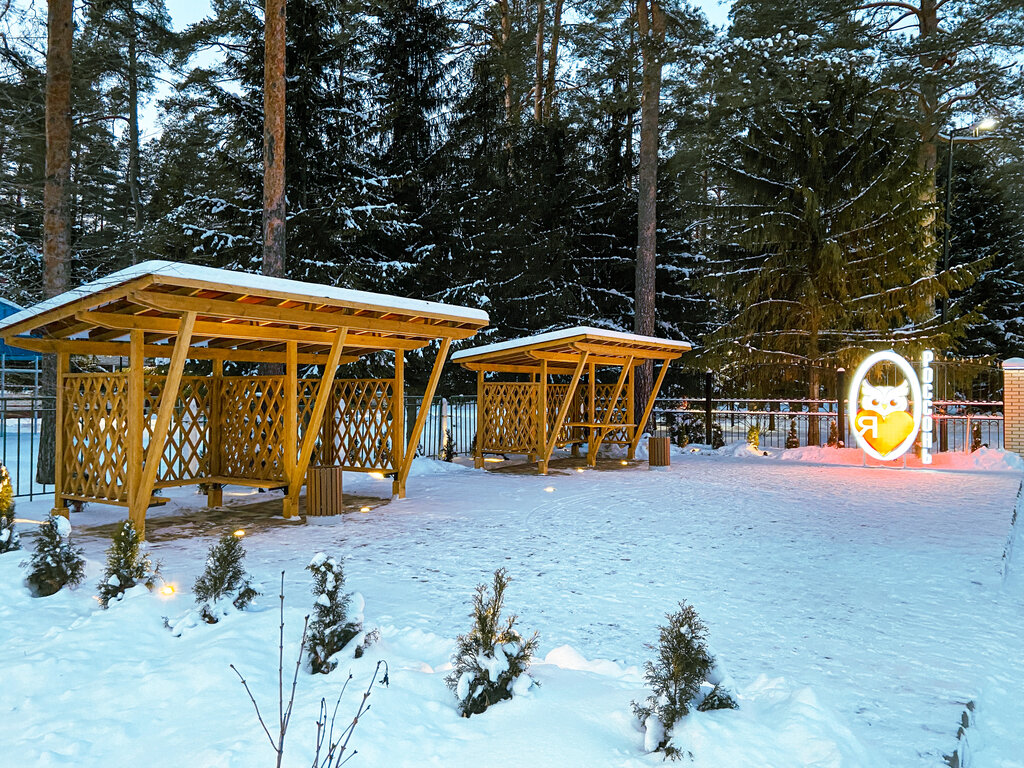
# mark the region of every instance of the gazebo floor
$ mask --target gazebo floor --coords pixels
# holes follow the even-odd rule
[[[646,463],[639,460],[627,461],[623,459],[598,458],[595,467],[590,467],[585,456],[573,457],[553,458],[548,465],[548,475],[566,475],[579,469],[586,470],[611,471],[634,468]],[[537,474],[537,463],[521,461],[513,463],[503,463],[497,466],[484,466],[488,471],[509,474]]]
[[[283,497],[276,496],[269,499],[243,504],[234,504],[215,508],[197,507],[182,508],[174,513],[148,518],[146,526],[146,539],[152,543],[208,535],[218,535],[243,528],[247,535],[266,529],[305,524],[306,498],[301,495],[299,503],[299,520],[285,520],[282,515]],[[344,514],[355,513],[366,507],[373,509],[388,504],[390,499],[345,493],[344,498]],[[86,536],[109,539],[124,521],[118,521],[100,525],[75,527],[76,536]],[[326,517],[314,519],[330,520]]]

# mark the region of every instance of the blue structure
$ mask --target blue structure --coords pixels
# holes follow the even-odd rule
[[[9,360],[34,360],[40,357],[39,353],[34,352],[9,346],[0,339],[0,356]],[[21,306],[0,297],[0,319],[5,318],[22,310]]]

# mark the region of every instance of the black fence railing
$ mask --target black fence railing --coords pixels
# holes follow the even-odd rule
[[[43,417],[45,413],[53,414],[55,398],[28,394],[13,394],[0,397],[0,463],[8,468],[15,497],[32,499],[52,492],[53,486],[36,482],[36,467],[38,459]]]

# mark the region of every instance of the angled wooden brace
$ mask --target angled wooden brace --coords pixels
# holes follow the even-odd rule
[[[642,436],[654,406],[656,398],[659,392],[671,361],[665,360],[662,364],[658,377],[652,389],[641,418],[637,423],[634,436],[629,448],[629,456],[633,455]]]
[[[595,466],[598,449],[608,433],[615,410],[615,406],[622,393],[631,370],[634,359],[631,355],[623,366],[615,388],[609,401],[605,416],[602,420],[602,426],[594,430],[588,451],[588,462],[589,466]]]
[[[441,343],[414,425],[408,437],[408,441],[404,456],[396,477],[397,495],[401,498],[405,498],[406,482],[426,419],[432,404],[432,400],[452,342],[452,338],[444,338]]]
[[[574,399],[575,392],[588,361],[589,352],[584,352],[577,364],[565,398],[561,403],[548,440],[538,463],[538,467],[541,474],[547,474],[549,461],[570,406]]]

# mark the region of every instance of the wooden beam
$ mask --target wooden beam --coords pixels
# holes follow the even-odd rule
[[[539,350],[528,352],[529,356],[539,360],[544,360],[550,362],[570,364],[574,364],[578,361],[580,353],[562,353]],[[632,355],[624,355],[620,356],[612,355],[602,355],[590,353],[590,362],[594,365],[619,367]]]
[[[539,381],[537,411],[538,416],[537,433],[535,442],[538,458],[539,468],[542,474],[547,474],[547,459],[541,453],[547,444],[547,404],[548,380],[547,361],[542,360]],[[544,466],[539,466],[542,461]]]
[[[566,418],[570,406],[574,398],[575,393],[584,369],[588,361],[589,353],[585,352],[580,356],[565,398],[559,407],[557,415],[553,425],[551,434],[540,458],[539,467],[542,474],[546,474],[548,463],[553,452],[558,435]]]
[[[224,391],[223,370],[223,361],[215,359],[212,363],[212,377],[208,383],[210,402],[210,410],[208,423],[209,437],[208,473],[212,478],[223,474],[223,404],[222,400]],[[208,486],[207,499],[207,506],[211,508],[223,506],[223,491],[222,484],[217,482],[210,482]]]
[[[321,379],[320,386],[293,471],[288,476],[288,490],[283,507],[283,514],[287,518],[297,515],[299,495],[303,482],[321,426],[328,402],[331,398],[338,365],[347,335],[347,330],[343,328],[337,332],[335,340],[331,347],[327,362]]]
[[[609,401],[602,422],[602,426],[592,430],[591,447],[588,451],[588,463],[592,466],[596,466],[596,456],[600,446],[607,434],[615,409],[616,404],[621,395],[632,369],[633,358],[630,358],[623,367]]]
[[[127,472],[127,498],[130,502],[138,497],[142,484],[142,474],[144,458],[143,445],[145,415],[144,410],[144,333],[140,330],[131,330],[128,378],[127,417],[127,443],[126,450]]]
[[[69,371],[69,355],[65,352],[57,352],[56,371],[56,386],[54,435],[55,439],[54,448],[54,492],[55,496],[54,505],[51,514],[60,515],[66,518],[70,517],[64,496],[65,454],[64,436],[65,432],[65,395],[64,391],[66,376]]]
[[[632,461],[635,457],[635,451],[633,447],[635,434],[637,429],[635,421],[635,367],[630,367],[627,385],[627,415],[626,422],[632,426],[627,427],[627,436],[630,448],[627,453],[627,459]]]
[[[187,359],[193,326],[197,315],[192,312],[186,312],[181,318],[172,355],[160,401],[157,418],[148,447],[139,489],[131,502],[130,517],[141,538],[145,539],[145,511],[151,496],[163,453],[167,434],[180,386],[184,366]]]
[[[405,450],[405,412],[404,393],[405,389],[404,366],[404,351],[396,348],[394,375],[392,391],[392,423],[391,427],[392,467],[399,468],[404,460]],[[393,495],[398,495],[400,489],[397,475],[393,480]]]
[[[449,352],[452,341],[449,337],[441,341],[440,347],[419,408],[413,428],[408,437],[408,442],[404,457],[396,479],[399,484],[399,498],[404,498],[406,482],[424,425],[431,406],[433,397],[445,362]]]
[[[414,337],[463,339],[475,335],[477,328],[459,328],[437,324],[375,318],[355,315],[344,312],[325,312],[295,308],[283,308],[275,305],[246,303],[162,293],[151,291],[138,291],[132,293],[129,298],[136,303],[165,312],[195,311],[199,315],[291,324],[360,331],[392,332]]]
[[[521,373],[528,374],[536,374],[540,368],[540,361],[532,365],[510,365],[486,363],[458,363],[465,369],[476,372],[510,373],[515,374]],[[572,366],[548,365],[549,375],[571,375],[575,369],[575,359]]]
[[[284,383],[284,407],[282,436],[283,440],[283,459],[285,475],[290,479],[295,477],[298,459],[298,386],[297,363],[297,345],[295,341],[288,341],[286,347],[286,359]],[[284,517],[291,517],[297,514],[297,507],[285,510]],[[288,498],[292,496],[289,491]]]
[[[476,433],[474,455],[474,466],[479,469],[484,467],[484,456],[483,449],[485,417],[485,409],[484,392],[486,381],[485,371],[478,369],[477,374],[476,426]]]
[[[633,439],[630,444],[629,449],[630,456],[634,454],[639,441],[643,434],[654,406],[655,401],[659,392],[670,364],[670,361],[667,360],[662,363],[660,371],[644,409],[642,417],[638,422]]]
[[[572,347],[581,351],[586,351],[598,356],[609,356],[623,358],[629,356],[633,357],[640,361],[648,359],[676,359],[682,355],[685,350],[671,349],[648,349],[626,345],[604,344],[582,341],[572,342]]]

